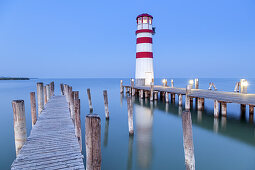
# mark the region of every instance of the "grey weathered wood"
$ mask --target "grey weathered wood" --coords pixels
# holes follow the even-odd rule
[[[25,143],[27,139],[26,125],[25,112],[24,100],[13,100],[12,103],[13,112],[14,126],[14,134],[15,140],[16,156],[19,154],[21,149]]]
[[[43,91],[43,84],[44,83],[41,82],[37,83],[37,95],[38,109],[38,114],[39,116],[42,111],[44,107],[43,96],[44,98]]]
[[[69,102],[70,109],[71,117],[73,121],[75,120],[75,116],[76,112],[75,111],[74,96],[74,91],[73,93],[72,88],[70,88],[68,89],[72,91],[68,92],[70,93]]]
[[[227,116],[227,103],[223,102],[221,102],[221,112],[222,116]]]
[[[46,88],[46,90],[47,102],[50,100],[50,87],[47,83]]]
[[[92,104],[91,95],[90,88],[88,88],[87,91],[88,99],[90,112],[94,111],[93,110]]]
[[[153,94],[154,96],[154,86],[151,82],[150,89],[150,101],[153,101],[153,96],[154,98]]]
[[[187,85],[186,89],[185,102],[185,110],[190,110],[190,96],[189,95],[191,92],[192,85]]]
[[[72,107],[73,106],[73,98],[72,98],[72,86],[68,86],[68,103],[69,103],[69,109],[70,109],[70,113],[72,114],[73,107]],[[72,107],[72,108],[71,107]]]
[[[144,92],[142,88],[139,92],[140,92],[140,97],[142,100],[144,96]]]
[[[54,82],[53,80],[50,84],[50,97],[54,96]]]
[[[170,93],[166,92],[165,97],[165,102],[168,103],[169,101],[169,94]]]
[[[86,170],[100,170],[101,168],[101,120],[99,116],[95,114],[90,114],[86,116],[85,123],[85,132],[86,150]]]
[[[182,94],[178,94],[178,102],[179,106],[182,106]]]
[[[218,100],[214,100],[214,117],[217,117],[215,118],[219,117],[219,101]]]
[[[192,124],[191,115],[190,111],[184,111],[182,114],[182,119],[183,137],[183,142],[185,157],[185,161],[186,169],[189,170],[195,170],[195,163],[194,148],[193,141],[192,128]]]
[[[173,89],[174,85],[174,81],[175,80],[171,79],[171,86]]]
[[[81,152],[82,150],[82,140],[81,125],[80,110],[80,99],[76,98],[75,97],[74,104],[75,120],[75,133],[78,140],[80,147]]]
[[[134,134],[133,121],[133,109],[131,97],[127,97],[127,101],[128,113],[128,120],[129,134],[132,135]]]
[[[158,100],[158,91],[154,91],[154,100]]]
[[[175,103],[175,94],[173,93],[171,93],[171,103]]]
[[[124,89],[123,85],[123,81],[121,79],[120,82],[120,93],[123,93]]]
[[[200,112],[202,109],[202,98],[197,98],[197,108]]]
[[[104,100],[105,114],[106,119],[109,119],[109,114],[108,103],[108,99],[107,90],[104,90],[103,93]]]
[[[60,84],[61,95],[64,95],[64,85],[62,84]]]
[[[32,126],[34,126],[37,120],[36,109],[36,105],[35,92],[30,92],[30,98],[31,108],[31,112]]]
[[[20,152],[16,159],[10,168],[14,170],[19,169],[84,169],[83,157],[80,151],[80,147],[76,137],[75,136],[75,131],[70,115],[67,102],[64,96],[53,96],[48,102],[45,108],[39,116],[37,122],[33,127],[27,141],[20,151]]]
[[[43,86],[44,100],[44,107],[47,103],[47,95],[46,86]]]
[[[254,113],[254,105],[249,105],[249,115],[253,115]]]

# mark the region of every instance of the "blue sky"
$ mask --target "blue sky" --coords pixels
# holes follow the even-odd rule
[[[200,0],[158,1],[144,0],[131,0],[127,1],[111,0],[104,1],[68,0],[0,0],[0,76],[20,76],[50,78],[63,78],[68,77],[72,78],[89,77],[134,77],[135,69],[135,55],[136,39],[135,35],[136,25],[136,15],[146,12],[154,16],[153,24],[156,28],[156,33],[153,38],[154,64],[155,77],[237,77],[254,78],[255,40],[255,0],[218,0],[210,1]]]

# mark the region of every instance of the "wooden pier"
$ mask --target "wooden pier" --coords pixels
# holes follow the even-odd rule
[[[33,127],[30,135],[25,143],[19,152],[16,159],[12,164],[11,169],[76,169],[84,169],[83,158],[79,144],[76,136],[75,135],[75,130],[73,122],[71,118],[68,104],[66,100],[65,96],[52,96],[45,106],[38,117],[37,121]]]
[[[158,93],[160,93],[160,99],[164,99],[167,103],[169,100],[168,96],[171,96],[171,102],[175,102],[175,95],[179,96],[178,97],[180,107],[182,104],[182,96],[185,96],[185,109],[190,110],[193,105],[193,99],[196,99],[196,106],[198,110],[204,110],[204,100],[209,99],[214,100],[214,116],[219,118],[219,112],[221,109],[221,115],[226,117],[227,113],[227,103],[236,103],[241,105],[241,114],[245,114],[246,110],[246,105],[250,106],[249,107],[249,113],[252,118],[254,114],[255,98],[255,94],[247,94],[247,87],[241,87],[241,92],[228,92],[213,90],[211,90],[212,84],[216,90],[214,83],[210,83],[210,90],[198,89],[198,79],[194,80],[197,84],[195,84],[195,88],[192,88],[193,85],[187,85],[187,88],[181,88],[173,87],[173,81],[171,81],[171,87],[167,86],[167,83],[163,83],[162,87],[159,85],[143,86],[136,86],[132,85],[132,80],[130,85],[123,85],[123,82],[121,82],[120,91],[122,93],[125,87],[127,93],[133,96],[137,94],[141,98],[148,98],[151,100],[158,100]]]

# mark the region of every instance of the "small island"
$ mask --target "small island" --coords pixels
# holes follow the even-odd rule
[[[0,77],[0,80],[30,80],[30,78],[22,77]]]

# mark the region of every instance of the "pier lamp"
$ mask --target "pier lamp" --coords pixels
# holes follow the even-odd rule
[[[193,88],[194,80],[190,79],[192,80],[189,80],[189,86],[190,84],[192,89]]]
[[[167,79],[163,79],[162,82],[164,87],[167,86]]]
[[[241,93],[247,93],[247,89],[248,83],[246,79],[242,79],[241,78],[240,83],[241,91],[240,89]]]

